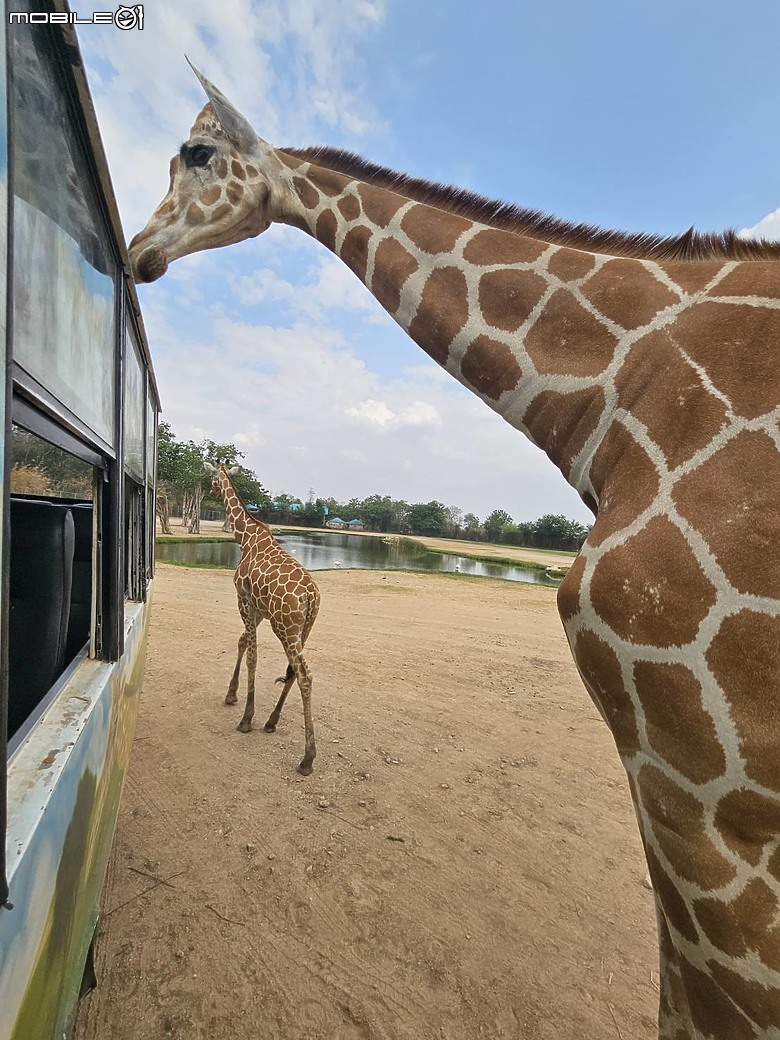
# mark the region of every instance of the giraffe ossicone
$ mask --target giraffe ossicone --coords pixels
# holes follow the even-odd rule
[[[276,221],[300,228],[342,259],[427,354],[546,452],[597,515],[594,526],[559,591],[558,608],[582,679],[610,727],[628,777],[656,900],[661,969],[658,1036],[664,1040],[769,1040],[780,1037],[780,569],[777,564],[780,539],[780,245],[742,241],[732,232],[670,238],[605,231],[571,224],[396,173],[334,149],[275,149],[257,136],[247,147],[244,118],[201,76],[209,99],[171,166],[169,192],[129,249],[139,279],[155,277],[176,257],[252,237]]]
[[[287,695],[294,682],[298,684],[303,702],[305,733],[305,752],[297,770],[305,776],[311,773],[316,750],[311,703],[312,677],[302,651],[318,614],[320,602],[319,589],[308,571],[279,545],[267,525],[250,515],[237,493],[232,478],[239,470],[238,466],[229,468],[223,463],[212,464],[207,461],[203,464],[212,477],[212,492],[222,497],[235,538],[241,549],[241,559],[234,575],[239,610],[245,629],[239,639],[237,659],[225,699],[227,705],[235,704],[242,660],[246,652],[247,700],[243,716],[237,727],[241,732],[250,732],[254,715],[255,679],[257,656],[256,632],[259,624],[267,618],[288,659],[286,675],[275,681],[283,684],[282,692],[264,727],[266,732],[275,732]]]

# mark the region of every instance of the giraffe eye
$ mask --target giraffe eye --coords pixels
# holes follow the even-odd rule
[[[185,158],[185,162],[187,166],[204,167],[215,153],[215,148],[204,145],[196,145],[187,151]]]

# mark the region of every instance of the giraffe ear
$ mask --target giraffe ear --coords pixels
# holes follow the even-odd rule
[[[204,460],[204,469],[212,475],[216,473],[216,468],[207,461]]]
[[[200,73],[185,55],[186,60],[195,74],[208,97],[222,128],[229,139],[241,153],[250,154],[256,151],[258,137],[248,120],[236,109],[220,90]]]
[[[232,476],[237,474],[241,468],[237,465],[232,467],[228,470],[228,474]]]

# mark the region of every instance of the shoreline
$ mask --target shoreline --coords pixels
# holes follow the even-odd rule
[[[288,525],[269,525],[274,534],[320,533],[325,534],[347,534],[390,541],[404,541],[434,554],[458,556],[480,562],[513,566],[518,564],[541,573],[553,570],[562,578],[577,556],[575,552],[500,545],[467,541],[462,539],[447,539],[422,536],[390,535],[379,532],[349,532],[320,528],[296,527]],[[234,540],[232,535],[221,531],[221,521],[202,521],[201,526],[209,525],[205,532],[200,534],[183,533],[170,535],[156,534],[155,543],[168,544],[183,544],[196,540],[206,543],[216,543]],[[217,565],[203,564],[173,563],[177,566],[206,567],[220,569]],[[213,530],[218,524],[219,532]]]

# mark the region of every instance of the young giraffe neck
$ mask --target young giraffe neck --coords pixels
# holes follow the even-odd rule
[[[632,424],[631,410],[649,398],[674,338],[674,327],[691,305],[741,265],[723,258],[697,263],[620,258],[546,242],[491,227],[277,151],[290,173],[279,219],[306,231],[343,259],[402,328],[439,364],[546,452],[595,512],[612,467],[599,464],[599,456],[612,458],[620,445],[622,421]],[[686,425],[670,422],[671,438],[679,429],[681,442],[698,411],[708,412],[712,401],[707,387],[688,385],[685,395]]]
[[[272,538],[270,529],[260,520],[251,516],[238,495],[229,474],[221,468],[219,480],[219,486],[223,499],[227,516],[232,526],[236,540],[239,544],[243,546],[249,535],[266,534]]]

